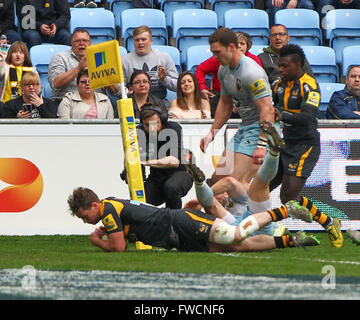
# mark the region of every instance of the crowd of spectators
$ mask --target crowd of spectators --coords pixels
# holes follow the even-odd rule
[[[78,77],[87,67],[84,49],[91,44],[90,35],[84,28],[69,34],[70,8],[92,8],[101,7],[110,9],[108,0],[97,1],[77,0],[71,2],[67,0],[49,1],[15,0],[2,0],[0,4],[0,59],[1,95],[0,116],[5,116],[1,111],[9,100],[16,99],[22,94],[21,77],[24,72],[37,72],[30,59],[29,50],[32,46],[48,43],[61,44],[71,46],[70,50],[55,54],[49,66],[48,80],[52,90],[51,99],[60,107],[57,117],[85,117],[106,118],[117,117],[116,101],[120,98],[120,87],[116,85],[98,89],[93,93],[89,107],[91,116],[86,112],[75,112],[70,108],[77,100],[79,105],[87,104],[79,90],[85,90]],[[170,55],[152,47],[153,42],[151,29],[146,26],[139,26],[133,33],[135,50],[122,57],[124,79],[134,104],[135,115],[138,119],[141,107],[146,101],[166,107],[171,118],[199,118],[205,119],[214,118],[221,89],[217,77],[217,71],[220,65],[216,59],[212,57],[200,64],[195,71],[195,76],[188,72],[179,75]],[[268,75],[270,83],[273,87],[279,78],[278,61],[279,50],[291,40],[284,25],[273,25],[273,18],[276,11],[287,8],[304,8],[316,10],[322,18],[329,9],[360,9],[360,1],[350,0],[255,0],[255,8],[267,10],[271,28],[268,47],[264,48],[262,53],[257,56],[248,52],[252,45],[251,37],[243,32],[238,32],[239,48],[263,67]],[[104,114],[97,106],[100,97],[108,97],[106,104],[112,103],[113,115],[109,113]],[[148,8],[158,5],[157,1],[143,0],[133,0],[132,5],[136,8]],[[314,76],[310,65],[306,59],[304,67],[305,72]],[[167,100],[169,91],[176,92],[176,98],[172,101]],[[236,111],[231,117],[237,118]],[[334,98],[331,104],[339,100]],[[234,111],[237,102],[234,100]],[[347,84],[346,90],[351,91]],[[32,18],[33,13],[36,19]]]
[[[0,4],[0,72],[1,88],[0,117],[25,119],[34,118],[114,119],[118,117],[115,101],[121,98],[120,84],[93,90],[90,86],[85,50],[91,43],[90,33],[84,29],[78,29],[71,34],[69,29],[70,7],[81,8],[90,8],[103,7],[109,10],[109,3],[105,0],[100,2],[78,0],[71,3],[67,0],[47,1],[17,0],[16,5],[10,0],[2,0]],[[186,70],[179,75],[173,60],[168,53],[152,48],[153,41],[151,28],[141,25],[133,31],[134,51],[128,53],[122,57],[123,74],[129,98],[132,98],[135,118],[141,121],[140,127],[149,135],[149,130],[145,127],[149,119],[159,116],[161,129],[174,126],[181,137],[181,126],[168,121],[167,119],[214,119],[221,91],[217,74],[220,64],[216,58],[211,57],[200,64],[194,73]],[[287,8],[304,8],[316,10],[322,19],[327,10],[341,8],[360,9],[360,1],[350,0],[255,0],[255,8],[266,10],[269,14],[270,28],[269,46],[264,48],[262,54],[256,55],[249,53],[252,43],[251,37],[242,31],[237,33],[239,48],[245,55],[253,59],[265,70],[273,89],[280,77],[278,62],[280,49],[291,41],[285,25],[273,24],[275,11]],[[159,180],[158,170],[164,167],[161,159],[145,159],[143,165],[152,167],[150,176],[147,181],[147,196],[156,205],[164,202],[171,208],[181,207],[181,197],[185,195],[191,187],[191,180],[182,166],[179,157],[174,162],[168,161],[169,181]],[[351,67],[347,73],[346,86],[343,90],[334,93],[327,112],[327,119],[360,119],[360,60],[359,65]],[[52,89],[51,98],[42,97],[42,83],[30,57],[29,51],[33,46],[49,43],[68,45],[70,49],[58,53],[53,56],[49,65],[48,81]],[[148,0],[133,0],[134,8],[148,8],[154,4]],[[314,77],[310,64],[305,58],[304,71]],[[143,106],[156,106],[162,112],[151,111],[151,107],[142,114]],[[234,111],[232,117],[237,118],[236,106],[239,102],[234,99]],[[168,101],[169,91],[175,92],[175,99]],[[179,189],[184,183],[185,175],[188,182],[184,190]],[[158,183],[167,187],[159,189]],[[15,15],[20,23],[16,26]],[[181,141],[178,148],[182,149]],[[178,198],[172,197],[176,193]],[[32,18],[33,13],[37,19]]]

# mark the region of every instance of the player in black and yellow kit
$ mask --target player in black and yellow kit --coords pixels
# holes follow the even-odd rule
[[[276,107],[276,119],[283,122],[283,133],[286,146],[280,155],[279,169],[276,176],[270,185],[271,191],[282,183],[280,194],[281,202],[285,203],[290,200],[296,200],[311,212],[314,220],[321,224],[327,231],[333,247],[342,247],[343,243],[343,236],[341,232],[340,220],[328,216],[316,208],[312,203],[310,199],[299,195],[317,162],[320,154],[320,135],[318,131],[317,115],[321,97],[319,86],[315,79],[303,71],[305,56],[303,51],[299,46],[292,44],[287,44],[280,51],[279,67],[281,79],[274,87],[273,100]]]
[[[81,219],[86,223],[94,225],[101,221],[103,225],[90,234],[90,242],[104,251],[111,252],[122,252],[126,250],[127,242],[140,241],[148,245],[169,249],[175,248],[181,251],[210,251],[214,252],[225,251],[259,251],[279,248],[309,245],[315,245],[305,239],[287,236],[275,237],[263,234],[248,237],[253,233],[273,221],[279,221],[289,216],[301,219],[307,222],[311,222],[311,216],[308,210],[293,201],[279,208],[254,214],[246,218],[237,226],[233,226],[216,217],[216,210],[225,210],[216,199],[209,210],[213,215],[192,209],[179,209],[159,208],[145,203],[129,200],[118,199],[113,197],[102,200],[90,189],[81,187],[74,190],[67,200],[71,213]],[[108,239],[103,239],[105,234]]]

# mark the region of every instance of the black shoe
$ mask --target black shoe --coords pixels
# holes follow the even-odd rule
[[[189,149],[189,152],[183,156],[183,163],[186,169],[193,179],[196,184],[202,184],[205,180],[205,174],[200,170],[202,169],[198,168],[194,162],[195,162],[192,152]]]
[[[277,130],[274,125],[270,122],[266,120],[260,122],[260,127],[262,131],[265,135],[267,139],[270,149],[274,150],[275,152],[279,152],[285,149],[285,142],[280,136]]]

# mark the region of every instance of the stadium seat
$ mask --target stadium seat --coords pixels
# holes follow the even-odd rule
[[[130,52],[134,50],[133,38],[132,31],[141,25],[145,25],[149,27],[152,31],[153,44],[166,45],[168,44],[168,34],[166,26],[166,20],[164,12],[158,9],[148,8],[136,8],[132,9],[124,10],[121,15],[121,37],[124,38],[124,45],[126,49]]]
[[[342,56],[342,62],[341,64],[342,74],[345,78],[347,75],[348,68],[352,66],[353,65],[360,65],[360,45],[355,45],[357,46],[349,46],[344,48]]]
[[[172,26],[172,22],[173,12],[177,10],[184,9],[203,9],[204,7],[204,0],[161,0],[160,2],[161,10],[165,13],[166,19],[166,24],[167,28]]]
[[[334,83],[339,82],[339,72],[338,67],[335,60],[335,52],[332,48],[324,46],[303,46],[302,48],[309,63],[314,73],[315,77],[318,82],[325,82],[329,83],[330,82]]]
[[[128,53],[125,47],[124,47],[120,45],[119,47],[120,49],[120,55],[121,57],[127,54]]]
[[[176,67],[179,74],[183,71],[182,70],[180,62],[180,54],[179,50],[175,47],[174,46],[160,45],[152,45],[153,50],[154,49],[158,49],[160,51],[167,52],[171,57]]]
[[[185,65],[187,71],[192,71],[190,72],[195,73],[196,67],[201,63],[209,58],[213,55],[211,51],[210,50],[210,46],[208,45],[203,45],[199,46],[193,46],[188,48],[186,54],[186,61]]]
[[[106,10],[103,8],[97,8],[93,9],[85,8],[73,8],[70,11],[71,16],[70,23],[70,32],[73,33],[76,29],[81,28],[86,29],[89,33],[92,40],[92,44],[94,44],[105,41],[116,39],[116,34],[114,18],[114,14],[110,10]]]
[[[196,45],[207,45],[209,36],[217,30],[217,17],[215,12],[207,9],[181,9],[173,12],[173,18],[172,35],[176,40],[176,45],[180,52],[180,63],[186,63],[186,52],[189,47]]]
[[[325,28],[326,32],[325,33],[326,37],[329,41],[329,45],[335,50],[336,56],[336,63],[341,65],[342,55],[343,49],[348,46],[360,45],[360,10],[356,9],[337,9],[335,10],[328,11],[325,17]]]
[[[71,49],[71,47],[66,45],[54,44],[40,44],[42,45],[37,45],[30,48],[29,52],[31,60],[33,65],[37,70],[39,74],[41,74],[48,73],[48,67],[51,60],[54,55],[59,52],[69,50]]]
[[[172,100],[176,99],[177,95],[178,94],[174,91],[170,91],[172,90],[167,89],[167,94],[166,99],[171,102]]]
[[[268,41],[270,33],[269,24],[269,19],[268,15],[265,10],[253,9],[232,9],[224,12],[224,26],[231,29],[235,31],[240,31],[248,33],[251,37],[254,45],[268,45]]]
[[[115,26],[120,28],[121,26],[121,17],[122,11],[129,9],[133,9],[134,8],[133,4],[131,0],[120,0],[122,1],[116,0],[110,0],[110,10],[113,12],[115,21]]]
[[[252,45],[252,46],[249,51],[251,53],[255,55],[258,55],[262,53],[264,48],[265,48],[264,45]]]
[[[306,45],[322,45],[322,33],[320,27],[320,20],[319,15],[316,10],[304,9],[299,9],[283,9],[276,12],[274,18],[274,24],[282,24],[286,26],[288,33],[291,37],[290,42],[301,46]]]
[[[40,79],[42,87],[42,93],[45,98],[50,98],[51,94],[51,90],[52,90],[48,81],[48,77],[49,65],[52,58],[56,53],[67,50],[70,50],[72,47],[60,44],[41,44],[36,46],[31,47],[29,52],[31,61],[33,65],[36,69],[39,74]]]
[[[326,117],[326,111],[331,97],[334,91],[338,91],[344,89],[345,85],[341,83],[319,83],[319,85],[321,93],[321,100],[318,112],[318,118],[321,119],[325,119]]]
[[[42,96],[46,98],[51,98],[52,89],[48,81],[47,76],[45,79],[44,76],[41,80],[42,88]]]
[[[48,70],[49,64],[53,56],[57,53],[63,51],[70,50],[71,48],[70,46],[55,44],[42,44],[31,47],[29,52],[30,58],[39,75],[41,81],[42,87],[42,93],[44,97],[49,98],[52,90],[48,82]]]
[[[218,21],[218,25],[219,27],[224,26],[224,15],[226,11],[233,9],[250,9],[254,8],[254,0],[210,0],[211,8],[217,15]]]

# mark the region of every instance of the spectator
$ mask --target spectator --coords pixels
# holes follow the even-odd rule
[[[89,33],[84,29],[78,29],[73,32],[71,43],[71,49],[55,54],[49,65],[48,80],[52,90],[51,98],[59,104],[67,92],[72,92],[77,90],[76,78],[79,72],[87,67],[87,64],[85,52],[87,46],[91,44],[91,39]],[[118,84],[106,87],[109,95],[120,95],[120,88]],[[106,93],[105,88],[96,90]]]
[[[182,206],[182,199],[192,187],[193,182],[185,167],[180,161],[183,150],[182,139],[182,128],[177,122],[168,121],[166,109],[150,104],[145,104],[140,113],[141,124],[137,127],[139,140],[139,148],[141,156],[142,164],[150,167],[150,173],[146,179],[144,185],[145,193],[147,202],[154,205],[160,205],[165,203],[166,207],[173,209],[180,209]]]
[[[221,88],[219,80],[217,76],[220,65],[219,61],[213,56],[198,65],[195,72],[195,76],[198,82],[200,88],[201,96],[205,99],[210,100],[211,110],[211,118],[215,117],[216,108],[220,97],[220,92]],[[240,50],[247,56],[253,59],[262,67],[262,61],[256,56],[250,53],[249,51],[252,45],[252,41],[250,36],[244,32],[237,32],[238,41]],[[212,75],[211,86],[211,90],[206,84],[206,75]]]
[[[346,87],[342,90],[334,92],[330,100],[326,113],[326,119],[360,119],[360,65],[355,65],[349,68],[346,79]]]
[[[0,55],[0,67],[1,89],[0,88],[1,96],[1,101],[4,103],[21,95],[21,90],[20,83],[22,75],[25,72],[35,71],[35,68],[33,68],[28,49],[24,42],[18,41],[11,45],[5,59],[4,58],[5,55]]]
[[[151,82],[149,75],[145,71],[141,70],[137,70],[133,72],[130,78],[130,88],[129,92],[131,92],[128,98],[132,98],[135,118],[140,119],[140,111],[142,107],[145,103],[150,102],[166,109],[166,103],[162,100],[150,93]]]
[[[266,0],[266,11],[268,12],[269,16],[269,22],[270,26],[272,26],[274,22],[274,18],[275,14],[278,10],[285,9],[300,8],[314,10],[314,5],[311,0]]]
[[[0,35],[5,35],[10,43],[10,44],[22,40],[21,37],[17,31],[17,27],[15,25],[14,4],[14,0],[3,0],[2,2],[1,0],[0,13]]]
[[[22,35],[29,48],[36,45],[39,45],[46,42],[51,43],[67,45],[71,45],[71,35],[69,31],[70,12],[68,0],[46,1],[17,0],[16,5],[17,14],[22,30]],[[26,6],[33,6],[36,18],[31,16],[34,12],[30,10],[22,9]],[[31,21],[35,21],[35,25],[32,25]],[[25,22],[26,20],[30,21],[27,25]]]
[[[152,8],[152,1],[150,0],[134,0],[130,1],[132,2],[134,8]]]
[[[58,108],[58,116],[61,118],[72,119],[114,119],[114,111],[111,103],[108,97],[102,93],[96,92],[90,86],[89,76],[87,70],[81,70],[77,77],[77,91],[66,93]]]
[[[75,8],[96,8],[100,6],[96,3],[97,2],[86,0],[85,2],[80,0],[76,0],[73,6]],[[106,7],[107,5],[107,1],[105,0],[101,0],[101,7]]]
[[[125,83],[129,84],[129,80],[132,74],[136,70],[142,70],[147,72],[151,80],[151,93],[161,99],[166,99],[168,89],[172,91],[176,91],[176,87],[178,75],[176,68],[169,54],[165,52],[162,52],[156,49],[152,49],[151,46],[153,42],[152,37],[152,32],[150,28],[146,26],[140,26],[133,31],[135,51],[129,53],[122,57],[122,63]],[[167,106],[169,106],[169,102],[167,102]]]
[[[320,15],[325,15],[327,11],[335,9],[360,9],[360,1],[356,0],[312,0],[316,8],[316,9]]]
[[[5,103],[3,107],[2,118],[17,118],[21,119],[38,118],[57,118],[56,109],[57,109],[56,105],[52,100],[42,97],[41,92],[41,85],[40,78],[38,74],[33,72],[27,72],[22,76],[20,85],[21,87],[22,95]]]
[[[171,101],[171,106],[169,112],[169,117],[179,119],[183,118],[198,119],[202,119],[211,118],[210,104],[208,100],[201,97],[199,86],[197,81],[194,75],[190,71],[185,71],[179,75],[179,78],[177,84],[177,98]]]
[[[271,27],[270,34],[270,46],[263,49],[264,52],[258,55],[267,74],[272,88],[280,79],[280,75],[278,63],[279,59],[279,54],[280,50],[283,46],[288,44],[290,40],[290,36],[288,34],[287,29],[284,25],[276,24]],[[314,77],[311,67],[309,63],[305,57],[304,71],[311,76]]]

